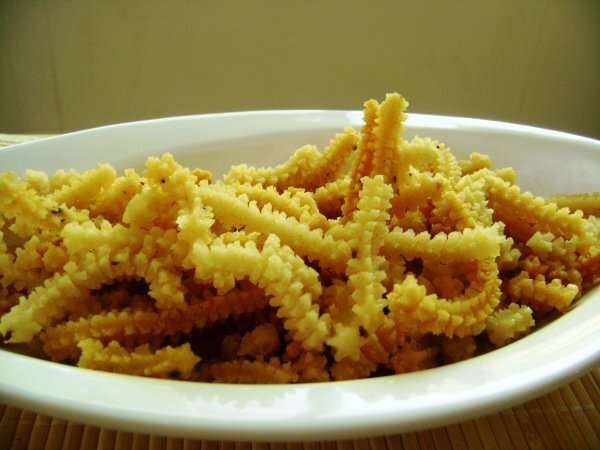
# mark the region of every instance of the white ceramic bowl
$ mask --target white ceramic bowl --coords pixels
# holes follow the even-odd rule
[[[354,381],[278,386],[248,386],[168,381],[90,371],[36,359],[5,348],[0,350],[0,401],[81,423],[152,434],[226,440],[320,440],[396,433],[443,425],[498,411],[537,396],[585,373],[600,362],[600,288],[589,293],[564,316],[522,340],[485,355],[461,363],[410,374]],[[230,165],[243,162],[256,165],[282,163],[296,147],[312,142],[322,147],[345,125],[361,126],[361,112],[334,111],[269,111],[181,117],[102,127],[0,149],[0,171],[12,170],[21,174],[27,167],[51,172],[60,168],[82,170],[106,161],[118,168],[140,167],[147,156],[169,151],[184,165],[204,167],[223,174]],[[476,151],[490,155],[498,168],[509,164],[518,170],[518,184],[538,195],[600,191],[600,141],[542,129],[483,120],[410,114],[405,137],[428,136],[445,142],[460,156]]]

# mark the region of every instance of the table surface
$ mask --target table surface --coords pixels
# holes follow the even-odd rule
[[[326,450],[343,449],[369,450],[406,449],[555,449],[600,449],[600,366],[576,380],[533,400],[488,416],[447,426],[414,432],[372,438],[323,442],[272,443],[210,441],[161,437],[95,427],[66,421],[58,418],[0,403],[0,450],[11,449],[114,449],[118,450],[173,449],[234,449],[239,450],[296,449]],[[0,147],[33,140],[42,136],[0,134]]]

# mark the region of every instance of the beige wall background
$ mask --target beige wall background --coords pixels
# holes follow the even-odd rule
[[[0,133],[55,133],[126,121],[186,114],[259,109],[360,109],[367,98],[383,98],[386,92],[399,91],[410,101],[412,112],[479,117],[536,125],[600,138],[600,0],[531,0],[373,1],[333,0],[291,1],[77,0],[70,1],[0,0]]]

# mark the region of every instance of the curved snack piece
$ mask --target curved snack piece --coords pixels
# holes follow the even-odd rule
[[[242,184],[224,185],[218,184],[213,187],[220,189],[234,197],[243,196],[251,202],[256,202],[256,206],[260,209],[264,208],[268,205],[275,210],[282,212],[289,217],[294,217],[298,222],[307,224],[310,229],[321,228],[325,228],[327,223],[327,219],[320,211],[312,196],[301,189],[291,191],[289,189],[280,194],[273,186],[264,187],[258,184]]]
[[[210,381],[226,383],[249,384],[283,384],[292,383],[298,381],[298,375],[292,368],[290,363],[286,363],[282,364],[277,358],[272,358],[267,361],[260,359],[253,361],[243,359],[219,363],[209,364],[206,370],[209,372]]]
[[[535,323],[532,310],[528,306],[512,303],[507,307],[496,311],[486,319],[486,332],[491,342],[498,347],[503,346],[522,335],[527,333],[529,329],[533,327]]]
[[[81,349],[81,356],[78,361],[78,366],[86,368],[126,374],[164,378],[176,378],[186,380],[192,377],[194,369],[200,358],[192,352],[189,343],[178,347],[168,346],[154,351],[147,345],[143,345],[130,350],[123,347],[116,341],[111,341],[106,347],[99,341],[91,339],[84,339],[77,344]]]
[[[393,291],[387,295],[392,318],[398,326],[409,334],[418,334],[432,333],[436,335],[443,334],[449,337],[461,337],[480,334],[485,329],[485,320],[493,311],[499,303],[500,293],[497,267],[493,260],[488,259],[478,262],[476,271],[470,275],[470,284],[459,298],[453,299],[446,299],[440,298],[435,294],[428,294],[425,286],[421,285],[413,275],[408,275],[401,284],[396,284]]]
[[[595,193],[573,194],[569,195],[565,194],[549,196],[544,199],[548,202],[554,203],[560,208],[567,208],[573,212],[579,210],[583,212],[584,216],[588,217],[592,215],[597,217],[600,216],[600,192]]]
[[[273,186],[281,192],[290,187],[302,188],[308,191],[312,191],[328,182],[334,181],[355,148],[359,138],[358,132],[350,127],[346,127],[343,133],[338,134],[322,154],[313,146],[305,146],[297,150],[288,161],[275,167],[261,168],[249,167],[244,164],[237,166],[233,166],[223,179],[226,184],[240,183],[259,184],[266,186]]]
[[[484,170],[483,175],[486,182],[487,199],[496,219],[506,224],[508,232],[521,240],[526,241],[531,238],[536,231],[544,232],[551,231],[556,236],[561,236],[566,238],[577,237],[577,250],[583,256],[587,256],[592,246],[598,244],[581,212],[571,212],[566,208],[559,209],[555,203],[547,203],[542,197],[535,197],[529,192],[521,193],[520,188]]]
[[[464,262],[488,259],[498,257],[500,253],[500,246],[505,238],[501,233],[498,225],[490,227],[477,226],[472,229],[466,229],[461,232],[455,231],[448,234],[441,232],[433,236],[425,231],[416,234],[412,229],[406,230],[397,227],[385,237],[386,251],[390,254],[399,254],[409,261],[416,258],[427,259],[438,259],[455,262]]]
[[[509,280],[507,289],[510,298],[530,306],[535,310],[544,311],[549,311],[556,308],[559,312],[567,309],[579,294],[579,290],[576,285],[572,284],[563,285],[559,279],[552,279],[549,283],[541,274],[532,279],[528,273],[523,271],[513,278]]]

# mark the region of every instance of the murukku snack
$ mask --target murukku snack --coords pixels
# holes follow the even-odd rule
[[[77,364],[81,367],[105,371],[160,378],[191,379],[195,367],[201,359],[192,352],[189,343],[175,348],[170,346],[153,351],[148,345],[143,345],[130,350],[123,347],[116,341],[112,341],[105,347],[101,342],[91,339],[84,339],[78,343],[82,353]]]
[[[335,180],[356,146],[360,135],[352,128],[346,127],[343,133],[338,134],[322,154],[317,148],[311,145],[304,146],[296,151],[287,162],[275,167],[261,168],[249,167],[245,164],[232,167],[224,179],[226,184],[240,183],[259,184],[265,186],[275,186],[280,193],[290,187],[300,188],[312,191],[328,182]]]
[[[0,173],[0,336],[5,345],[25,343],[48,359],[91,369],[171,379],[232,383],[285,383],[334,381],[404,373],[462,361],[521,338],[568,309],[600,280],[600,197],[597,193],[541,197],[519,190],[513,168],[493,169],[490,157],[474,152],[459,160],[448,145],[431,137],[404,138],[407,101],[398,94],[389,94],[382,103],[372,100],[365,102],[361,129],[344,128],[322,152],[311,143],[296,150],[286,162],[274,167],[233,166],[220,180],[203,168],[184,168],[169,154],[148,158],[141,174],[130,168],[119,174],[106,163],[84,172],[62,171],[51,174],[28,170],[21,179],[12,173]]]
[[[554,195],[546,198],[547,202],[555,203],[560,208],[567,208],[573,212],[580,210],[587,217],[591,215],[598,217],[600,215],[600,193],[595,193],[593,194],[588,194]]]

